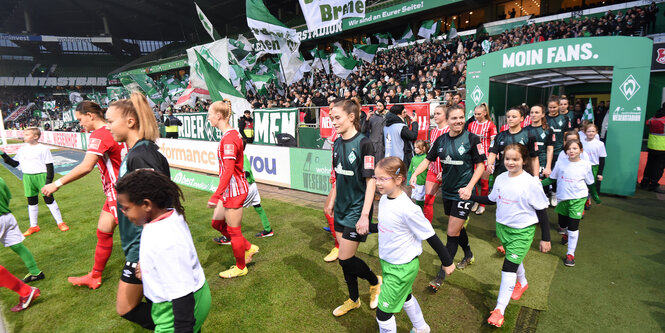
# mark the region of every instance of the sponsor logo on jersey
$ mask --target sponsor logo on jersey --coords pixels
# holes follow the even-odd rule
[[[445,159],[441,162],[443,162],[443,164],[456,165],[463,165],[464,162],[460,160],[451,160],[453,159],[449,156],[451,155],[447,155]]]
[[[88,146],[88,149],[91,150],[95,150],[99,149],[100,143],[101,145],[101,140],[97,138],[92,138]]]
[[[538,143],[539,142],[535,142],[534,145],[534,150],[537,151],[539,150]]]
[[[484,149],[482,145],[483,144],[477,144],[476,147],[479,155],[484,155],[485,153]]]
[[[354,176],[354,171],[352,170],[344,170],[340,162],[335,168],[335,173],[340,175],[349,176]]]
[[[234,155],[235,150],[235,146],[232,144],[225,144],[224,147],[224,155]]]
[[[364,159],[364,169],[374,169],[374,156],[365,156]]]

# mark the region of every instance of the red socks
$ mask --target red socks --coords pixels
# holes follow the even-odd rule
[[[431,224],[433,220],[433,205],[435,200],[435,196],[433,195],[426,194],[425,197],[424,206],[423,211],[425,216],[428,220]]]
[[[489,180],[487,179],[480,179],[481,190],[480,193],[481,196],[485,196],[489,195]],[[480,204],[482,205],[479,205],[484,207],[486,205]]]
[[[335,247],[338,248],[339,248],[339,244],[337,240],[335,231],[334,226],[334,220],[333,216],[329,215],[330,214],[325,214],[325,216],[329,225],[330,231],[335,241]]]
[[[100,276],[104,270],[108,260],[112,252],[113,246],[113,233],[102,232],[102,231],[98,229],[97,234],[98,241],[96,245],[95,253],[94,257],[93,276],[96,277]]]
[[[233,227],[227,226],[229,235],[230,233],[231,245],[233,254],[236,259],[236,266],[240,269],[245,269],[245,251],[249,250],[251,244],[246,240],[242,234],[241,227]]]
[[[220,220],[217,220],[213,219],[211,224],[214,229],[217,230],[223,235],[229,239],[231,238],[230,234],[228,230],[228,227],[224,219]]]
[[[31,288],[13,275],[4,267],[0,265],[0,287],[4,287],[14,291],[18,293],[21,297],[25,297],[29,295],[31,291]]]

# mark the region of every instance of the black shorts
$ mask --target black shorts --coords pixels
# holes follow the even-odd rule
[[[121,281],[131,284],[142,284],[142,281],[136,277],[135,272],[137,263],[133,262],[126,262],[126,263],[122,270],[121,275]]]
[[[443,198],[444,213],[448,216],[450,216],[465,220],[469,217],[469,213],[473,203],[472,201],[467,201],[451,200]]]
[[[347,227],[336,222],[334,224],[335,232],[339,232],[343,234],[342,235],[343,239],[345,239],[357,242],[365,242],[367,238],[368,235],[362,235],[358,234],[355,228],[353,228]]]

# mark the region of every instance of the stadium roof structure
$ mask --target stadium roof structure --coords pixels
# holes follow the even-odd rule
[[[539,70],[528,71],[506,74],[492,77],[489,81],[532,87],[547,88],[551,87],[593,83],[611,83],[613,71],[612,67],[588,67],[584,68],[576,67],[570,68],[563,68]]]

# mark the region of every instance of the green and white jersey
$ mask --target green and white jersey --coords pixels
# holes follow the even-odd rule
[[[474,165],[482,162],[486,160],[485,153],[478,136],[465,130],[462,133],[454,137],[450,137],[450,132],[443,134],[436,139],[427,155],[427,160],[436,162],[437,156],[440,160],[442,171],[442,183],[441,188],[444,199],[453,200],[461,200],[459,196],[458,190],[466,186],[471,179],[474,172]]]
[[[555,136],[554,145],[554,155],[556,156],[563,148],[563,137],[566,131],[568,131],[571,127],[570,121],[567,115],[560,114],[555,117],[546,116],[548,126],[552,129]]]
[[[499,223],[515,229],[521,229],[529,226],[538,223],[538,218],[535,211],[544,209],[549,206],[549,202],[543,190],[541,182],[524,170],[520,175],[511,177],[508,171],[499,175],[495,180],[493,188],[488,197],[491,201],[496,202],[497,206],[496,213],[496,221]]]
[[[5,181],[0,176],[0,215],[3,215],[11,212],[9,208],[9,204],[11,197],[12,199],[11,193]]]
[[[503,157],[505,147],[511,144],[518,143],[527,147],[530,157],[537,157],[539,148],[535,139],[530,130],[522,128],[518,133],[513,134],[508,130],[499,133],[495,138],[490,145],[489,152],[496,154],[494,175],[497,176],[506,171],[503,161]]]
[[[336,197],[334,207],[334,216],[335,222],[350,228],[355,228],[357,222],[361,215],[365,197],[366,187],[366,179],[373,176],[375,163],[374,149],[371,141],[361,133],[358,133],[353,137],[345,141],[342,137],[337,138],[334,143],[333,158],[333,163],[336,180]],[[372,214],[370,209],[370,220]]]
[[[540,167],[543,168],[546,166],[547,160],[547,146],[553,146],[555,138],[553,130],[548,127],[547,131],[541,126],[535,127],[531,125],[527,127],[527,130],[531,131],[531,134],[535,140],[538,147],[537,153]]]

